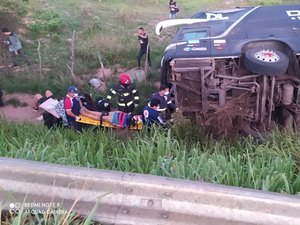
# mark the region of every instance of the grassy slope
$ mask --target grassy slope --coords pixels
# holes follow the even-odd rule
[[[76,41],[75,50],[76,56],[75,73],[83,81],[78,83],[83,89],[88,89],[85,84],[89,77],[84,77],[79,75],[88,73],[92,74],[95,68],[100,68],[98,57],[100,54],[105,66],[113,68],[115,64],[120,64],[128,68],[136,66],[137,43],[136,39],[133,35],[136,31],[137,27],[144,26],[149,35],[152,48],[152,56],[154,63],[154,68],[159,67],[161,56],[164,49],[170,40],[176,28],[166,30],[162,36],[158,37],[154,35],[155,24],[160,21],[168,18],[168,10],[166,1],[162,0],[150,0],[146,1],[134,0],[129,0],[123,1],[113,0],[109,1],[105,0],[68,0],[64,1],[56,0],[32,0],[27,2],[23,2],[23,6],[27,9],[28,15],[23,18],[23,25],[16,26],[25,28],[26,33],[20,34],[24,44],[24,51],[29,55],[33,62],[32,66],[19,72],[1,71],[1,83],[4,89],[9,92],[14,92],[18,91],[27,92],[43,92],[47,88],[52,90],[59,95],[63,95],[66,87],[72,83],[67,64],[70,64],[70,39],[72,35],[72,30],[76,31]],[[178,1],[181,10],[177,18],[183,18],[189,16],[198,11],[208,8],[220,9],[226,7],[231,7],[245,5],[249,4],[252,5],[258,0],[238,1],[230,1],[216,0],[212,1],[206,0],[202,1],[194,0],[190,0],[184,2]],[[28,29],[32,24],[38,22],[37,16],[41,16],[42,12],[53,12],[57,13],[62,21],[59,32],[57,33],[50,31],[39,34],[35,32],[41,30],[38,25],[36,30]],[[39,73],[39,64],[37,47],[39,39],[41,45],[40,49],[42,60],[43,74]],[[153,79],[158,79],[159,73],[156,69],[149,73]],[[262,1],[265,3],[284,3],[280,0],[271,0],[269,1]],[[12,0],[11,2],[17,2],[21,5],[20,1]],[[224,2],[231,2],[232,4],[224,4]],[[6,26],[8,22],[4,24],[0,24],[2,26]],[[294,0],[284,2],[295,2]],[[43,22],[50,22],[46,20]]]
[[[150,82],[154,80],[158,80],[159,72],[155,69],[159,67],[161,56],[164,49],[170,40],[174,29],[167,30],[163,36],[159,37],[154,34],[155,24],[161,20],[168,19],[168,8],[164,1],[160,0],[138,1],[131,0],[123,1],[99,1],[91,0],[89,1],[69,0],[62,2],[58,0],[49,1],[45,0],[41,1],[33,0],[23,4],[28,12],[27,16],[23,19],[24,24],[16,27],[23,27],[27,28],[26,33],[20,33],[21,38],[24,46],[24,52],[30,57],[33,62],[31,66],[20,71],[1,71],[2,75],[0,77],[1,85],[6,92],[25,92],[34,93],[38,92],[43,93],[46,89],[50,89],[58,96],[64,96],[66,87],[73,83],[67,65],[70,65],[70,40],[73,30],[76,30],[75,59],[76,57],[75,69],[75,73],[81,81],[74,83],[80,86],[81,90],[90,91],[87,82],[93,75],[95,69],[100,67],[98,56],[100,55],[105,65],[114,68],[114,64],[120,64],[125,67],[130,68],[136,66],[136,56],[138,49],[138,44],[136,38],[133,34],[137,31],[137,27],[144,26],[150,37],[152,51],[151,51],[154,68],[149,74]],[[34,24],[39,22],[38,18],[46,12],[54,12],[58,14],[62,20],[62,29],[59,33],[49,32],[44,32],[39,34],[29,28]],[[183,5],[179,17],[191,15],[195,10],[195,5],[196,1],[189,1],[189,3]],[[147,88],[147,84],[143,84],[139,86],[144,98],[156,90],[151,85]],[[39,71],[38,42],[40,42],[40,48],[43,71],[41,75]],[[197,8],[205,8],[208,3],[200,4]],[[83,76],[80,74],[92,74],[89,76]],[[37,26],[37,31],[39,31],[42,26]],[[49,22],[45,19],[44,23]]]

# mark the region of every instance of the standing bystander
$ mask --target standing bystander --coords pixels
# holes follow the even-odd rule
[[[149,67],[151,67],[151,63],[150,50],[148,36],[145,32],[143,27],[139,27],[138,32],[139,33],[135,33],[135,36],[138,36],[138,40],[140,44],[140,49],[137,58],[137,68],[138,70],[141,66],[141,60],[143,55],[146,54],[146,55],[148,62]]]
[[[16,33],[10,31],[6,28],[4,28],[3,27],[2,32],[6,37],[7,35],[7,41],[4,41],[4,43],[8,45],[8,49],[11,55],[12,63],[12,65],[10,65],[10,68],[16,67],[17,66],[16,59],[17,56],[21,56],[24,60],[25,58],[25,62],[29,65],[30,63],[27,57],[21,52],[22,47],[21,43]]]
[[[176,17],[176,13],[179,12],[179,9],[176,2],[177,1],[171,0],[169,2],[169,4],[170,18],[173,19],[177,18]]]

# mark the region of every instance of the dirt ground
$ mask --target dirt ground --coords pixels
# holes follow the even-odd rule
[[[42,123],[36,119],[41,116],[42,112],[41,110],[37,111],[37,112],[33,110],[33,97],[34,95],[22,93],[14,93],[12,94],[4,94],[3,98],[5,106],[4,107],[0,107],[0,116],[10,121],[22,122],[29,121],[27,122]],[[17,104],[12,104],[9,102],[17,102]]]

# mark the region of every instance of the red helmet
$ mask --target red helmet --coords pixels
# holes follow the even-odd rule
[[[121,84],[129,84],[130,82],[130,76],[128,74],[124,73],[123,73],[119,76],[119,80]]]

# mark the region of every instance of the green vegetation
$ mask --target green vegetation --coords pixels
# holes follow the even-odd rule
[[[36,211],[32,210],[32,213],[28,210],[15,214],[12,214],[6,211],[5,211],[1,213],[0,211],[1,223],[3,225],[12,225],[10,224],[17,225],[29,225],[34,224],[53,225],[72,224],[81,225],[99,225],[101,224],[93,221],[92,221],[90,217],[89,217],[85,219],[78,213],[74,212],[58,213],[50,213],[40,214]],[[55,209],[54,211],[58,212],[63,210],[61,209]]]
[[[155,130],[150,135],[146,132],[132,133],[130,137],[124,139],[124,132],[129,135],[127,131],[122,131],[122,138],[118,138],[112,130],[91,129],[81,135],[71,130],[62,130],[58,129],[50,130],[37,125],[21,124],[14,124],[1,121],[2,127],[0,134],[0,156],[79,166],[159,175],[185,179],[205,181],[209,182],[256,189],[293,194],[298,194],[300,190],[300,172],[299,168],[300,156],[299,152],[300,142],[298,135],[293,133],[275,133],[262,144],[250,138],[242,139],[231,142],[223,140],[214,140],[205,135],[199,130],[176,127],[168,132]]]
[[[82,89],[86,89],[88,80],[100,65],[98,58],[99,54],[105,66],[113,69],[114,75],[118,75],[114,65],[119,64],[126,68],[136,67],[137,41],[133,35],[139,26],[144,26],[150,36],[153,64],[149,81],[159,80],[159,66],[163,50],[170,41],[176,28],[166,30],[163,35],[159,37],[154,34],[155,23],[168,18],[168,10],[166,0],[150,0],[146,1],[134,0],[121,1],[117,0],[105,1],[89,0],[85,1],[79,0],[47,0],[43,1],[33,0],[29,1],[9,0],[2,0],[0,4],[0,27],[6,26],[17,31],[21,38],[24,47],[24,51],[32,61],[32,65],[19,71],[1,70],[0,80],[2,88],[8,92],[27,92],[31,93],[42,92],[49,88],[58,95],[64,94],[66,87],[72,83],[77,85]],[[181,9],[178,18],[187,17],[200,10],[208,8],[213,9],[229,8],[246,5],[284,3],[296,3],[295,0],[284,1],[279,0],[259,1],[255,0],[241,1],[206,0],[202,1],[191,0],[178,3]],[[74,72],[78,79],[73,80],[67,65],[71,65],[71,39],[75,30],[75,42],[74,51],[75,55]],[[0,60],[2,65],[8,63],[5,46],[0,46]],[[37,52],[40,43],[40,53]],[[39,68],[41,62],[42,72]],[[88,76],[82,74],[92,74]],[[39,56],[42,58],[40,63]]]
[[[42,35],[43,34],[58,34],[58,33],[63,31],[64,25],[63,19],[56,13],[52,11],[44,10],[45,11],[38,12],[35,18],[35,22],[31,24],[29,24],[28,29],[29,29],[31,33],[38,35],[38,34]]]

